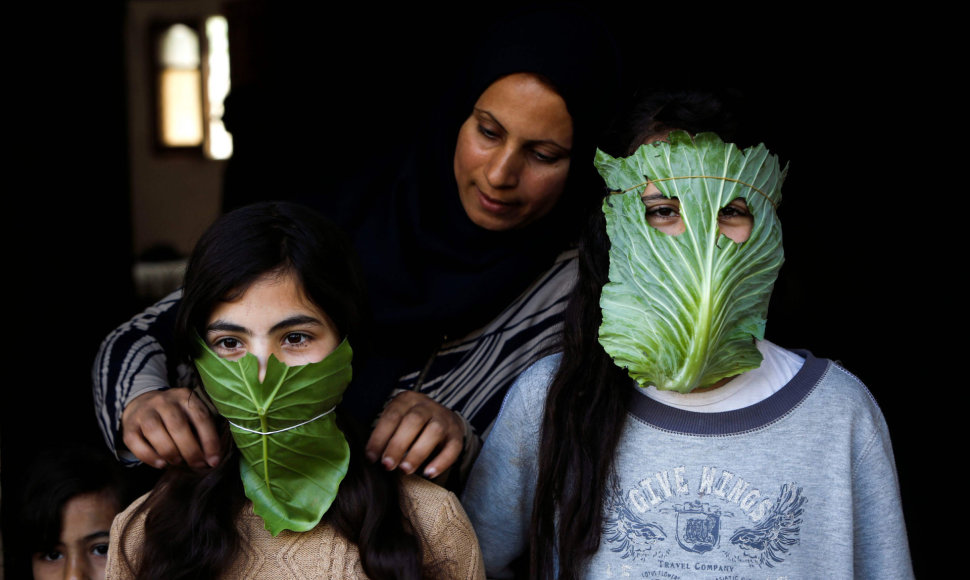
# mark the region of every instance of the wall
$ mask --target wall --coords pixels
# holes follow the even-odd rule
[[[169,244],[181,253],[188,254],[199,236],[218,214],[224,162],[204,158],[201,154],[158,152],[154,147],[152,77],[149,32],[152,21],[172,21],[185,18],[200,19],[205,16],[219,13],[222,2],[211,0],[139,0],[128,3],[125,26],[126,71],[128,79],[128,102],[133,248],[136,256],[156,244]]]

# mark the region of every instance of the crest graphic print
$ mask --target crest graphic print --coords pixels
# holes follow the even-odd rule
[[[605,503],[603,542],[612,551],[631,561],[647,562],[654,560],[663,567],[669,567],[671,560],[689,556],[701,557],[709,555],[722,562],[745,565],[752,568],[772,568],[783,562],[798,542],[806,500],[802,488],[793,483],[782,484],[776,499],[763,498],[754,509],[740,501],[740,496],[697,492],[694,500],[668,503],[655,496],[656,508],[644,509],[649,503],[637,498],[637,487],[624,491],[619,483],[613,483]],[[734,521],[742,518],[752,525],[736,525]],[[728,505],[717,505],[723,500],[730,505],[736,505],[737,509],[727,509]],[[694,565],[716,565],[698,560]],[[662,499],[674,499],[672,494]]]

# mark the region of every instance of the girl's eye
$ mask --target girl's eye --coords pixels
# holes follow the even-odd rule
[[[726,206],[719,211],[719,217],[723,219],[742,218],[750,218],[752,214],[747,210],[747,206],[744,200],[739,199]]]
[[[215,342],[215,345],[220,348],[228,350],[233,350],[238,348],[242,345],[238,339],[231,337],[226,337],[220,339]]]
[[[100,543],[92,546],[91,551],[94,555],[99,556],[107,556],[109,549],[109,545],[106,543]]]
[[[675,236],[685,232],[685,225],[681,218],[679,198],[664,198],[654,186],[654,191],[647,191],[648,195],[644,196],[642,200],[645,205],[645,215],[647,224],[663,234]]]
[[[243,342],[237,338],[230,336],[225,336],[212,341],[209,345],[212,349],[219,357],[234,360],[245,355],[246,348]]]
[[[42,559],[46,561],[51,561],[51,562],[59,560],[63,558],[63,554],[57,550],[53,550],[42,554]]]
[[[309,338],[306,334],[293,332],[286,335],[283,341],[288,345],[301,345],[309,342]]]
[[[676,219],[680,217],[678,205],[662,204],[664,205],[648,205],[646,209],[646,214],[648,218],[671,219]]]

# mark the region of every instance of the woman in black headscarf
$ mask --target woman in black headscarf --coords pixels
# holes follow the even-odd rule
[[[552,347],[559,330],[564,299],[575,278],[574,259],[564,252],[578,235],[580,221],[599,196],[591,162],[595,141],[608,124],[619,87],[618,52],[607,32],[587,12],[559,8],[524,12],[497,23],[468,69],[459,95],[450,95],[431,127],[398,163],[369,178],[350,180],[344,187],[297,197],[346,227],[360,255],[374,315],[370,357],[355,378],[356,394],[345,403],[357,417],[370,422],[390,394],[396,395],[383,411],[366,450],[373,461],[380,459],[386,468],[414,472],[431,456],[421,473],[437,477],[491,425],[507,386],[541,351]],[[166,367],[164,320],[176,298],[164,300],[110,335],[103,345],[95,369],[95,392],[102,429],[114,448],[118,431],[135,457],[156,465],[185,461],[201,467],[218,455],[218,443],[205,408],[180,389],[156,390],[176,382],[178,371]]]

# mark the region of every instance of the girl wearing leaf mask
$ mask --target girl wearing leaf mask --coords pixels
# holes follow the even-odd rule
[[[623,160],[599,153],[596,164],[611,191],[581,245],[580,281],[571,298],[563,353],[540,361],[518,379],[473,470],[463,499],[481,541],[489,577],[511,577],[511,562],[529,551],[532,578],[595,578],[631,575],[709,578],[725,576],[912,578],[891,447],[884,418],[863,384],[833,362],[780,348],[762,339],[768,297],[782,259],[781,232],[776,213],[784,172],[763,145],[742,151],[712,134],[663,133],[666,140],[648,143]]]
[[[481,556],[467,519],[453,494],[419,478],[402,479],[367,462],[352,426],[336,410],[351,379],[351,342],[363,345],[364,292],[349,243],[333,224],[295,204],[269,203],[245,207],[221,218],[202,236],[189,262],[177,324],[177,340],[198,371],[205,391],[191,395],[210,402],[221,417],[222,447],[228,451],[214,469],[171,468],[150,495],[136,502],[114,523],[109,559],[109,578],[214,578],[309,577],[359,578],[482,577]]]

